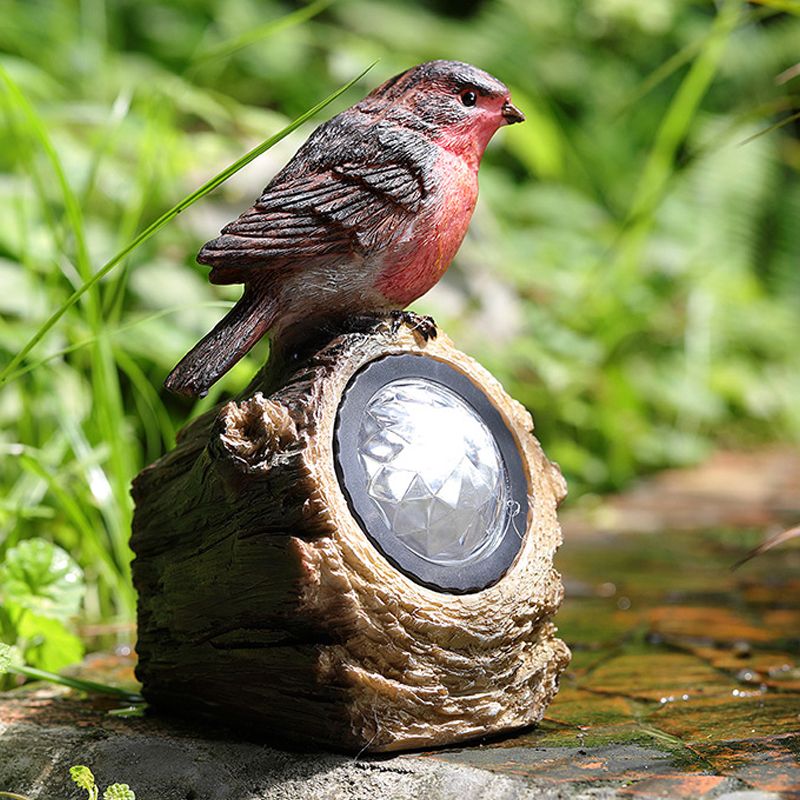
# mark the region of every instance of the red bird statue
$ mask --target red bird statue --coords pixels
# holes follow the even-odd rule
[[[511,103],[507,86],[489,74],[467,63],[439,60],[418,65],[382,84],[360,102],[319,126],[286,166],[272,180],[256,203],[200,250],[198,262],[212,267],[209,280],[217,284],[245,283],[244,295],[218,325],[179,362],[164,383],[168,390],[184,395],[202,395],[269,330],[274,347],[291,328],[337,324],[362,315],[415,318],[402,309],[429,290],[445,273],[464,237],[477,200],[479,163],[490,139],[501,126],[524,121],[524,115]],[[423,335],[436,335],[433,323],[429,321]]]

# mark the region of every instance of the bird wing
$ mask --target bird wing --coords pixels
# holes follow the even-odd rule
[[[364,163],[353,161],[330,166],[313,174],[283,177],[279,174],[254,205],[222,230],[221,235],[204,246],[197,261],[214,267],[210,279],[217,283],[241,282],[252,279],[256,270],[278,271],[311,259],[333,257],[352,258],[367,255],[404,232],[419,210],[426,193],[421,176],[403,163]]]

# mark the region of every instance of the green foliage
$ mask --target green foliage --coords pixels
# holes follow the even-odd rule
[[[82,642],[69,628],[69,621],[78,614],[85,591],[83,572],[79,566],[62,548],[40,538],[24,540],[8,550],[0,567],[0,638],[15,646],[9,649],[8,644],[4,645],[7,660],[13,653],[15,664],[25,663],[36,668],[54,672],[81,659],[84,649]],[[9,671],[9,663],[5,663],[0,675]]]
[[[113,784],[106,788],[103,793],[103,800],[135,800],[135,794],[127,784],[120,784]]]
[[[70,775],[75,784],[87,791],[89,800],[97,800],[99,795],[99,788],[96,784],[94,775],[90,769],[83,765],[75,765],[70,768]],[[135,794],[127,784],[122,784],[116,783],[107,787],[103,793],[103,800],[135,800]]]
[[[163,214],[146,228],[96,272],[85,278],[84,283],[73,292],[67,299],[45,322],[22,349],[0,373],[0,382],[6,380],[34,347],[42,340],[62,316],[128,255],[154,235],[180,213],[212,191],[260,155],[264,153],[343,93],[367,72],[363,70],[361,74],[333,93],[327,98],[302,114],[288,125],[230,165]],[[26,115],[31,119],[36,134],[49,151],[49,145],[34,113],[17,87],[7,74],[0,72],[0,76],[5,80],[7,88],[14,98],[25,110]],[[62,182],[66,182],[53,152],[54,165]],[[65,194],[73,197],[65,185]]]
[[[54,672],[80,661],[84,653],[84,647],[79,637],[71,631],[59,620],[32,614],[21,614],[17,626],[17,642],[24,655],[25,663],[45,671]]]
[[[84,765],[75,765],[70,768],[69,773],[72,780],[77,786],[87,792],[88,800],[98,800],[99,794],[99,788],[96,784],[95,777],[90,768]],[[115,783],[107,787],[103,793],[103,800],[136,800],[136,796],[133,790],[126,784]],[[12,800],[30,800],[25,796],[9,792],[0,791],[0,798],[8,798]],[[2,658],[2,645],[0,645],[0,658]]]
[[[26,609],[43,616],[65,621],[77,614],[85,589],[82,570],[76,562],[62,549],[43,539],[34,538],[22,541],[7,551],[4,562],[0,567],[0,582],[4,604],[13,603],[22,609]]]
[[[276,0],[158,0],[73,3],[67,0],[2,4],[4,24],[0,30],[0,277],[0,360],[8,379],[0,392],[0,559],[11,559],[14,587],[43,586],[22,604],[0,583],[14,610],[0,609],[6,642],[25,634],[24,655],[54,668],[56,648],[76,658],[74,642],[50,646],[74,601],[52,599],[58,582],[15,573],[13,553],[28,540],[43,539],[70,553],[86,576],[83,613],[88,620],[129,621],[135,600],[129,573],[130,479],[173,444],[177,427],[244,386],[266,352],[262,345],[192,407],[160,389],[170,368],[238,295],[237,287],[211,287],[193,258],[200,245],[247,205],[302,141],[316,119],[223,183],[240,156],[376,60],[381,63],[325,113],[336,112],[390,75],[426,58],[458,58],[478,64],[506,80],[529,122],[499,132],[481,167],[481,197],[469,234],[449,275],[415,308],[434,315],[460,347],[479,357],[534,414],[540,439],[568,476],[572,494],[620,487],[643,471],[695,461],[717,444],[743,445],[800,436],[800,315],[800,126],[791,119],[800,103],[797,44],[800,25],[793,2],[599,0],[534,3],[523,0],[436,1],[323,0],[300,6]]]

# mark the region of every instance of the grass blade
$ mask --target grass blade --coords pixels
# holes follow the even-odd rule
[[[110,695],[124,700],[130,703],[141,703],[145,700],[139,693],[90,681],[70,677],[28,666],[21,666],[11,665],[8,670],[35,680],[41,680],[75,689],[89,693]]]
[[[112,340],[117,337],[136,328],[136,327],[191,308],[217,308],[229,311],[233,305],[233,301],[209,301],[189,306],[184,304],[168,307],[133,320],[123,325],[108,329],[107,334]],[[32,372],[49,363],[64,356],[95,344],[97,337],[91,336],[53,352],[38,360],[29,363],[7,377],[7,382],[11,383],[25,375]]]
[[[750,0],[754,3],[765,6],[777,11],[796,15],[800,15],[800,0]]]
[[[673,161],[692,124],[701,101],[714,79],[726,44],[742,13],[742,6],[739,0],[728,0],[721,7],[701,50],[695,59],[672,99],[658,129],[652,148],[646,161],[628,213],[627,223],[619,251],[617,279],[634,280],[641,251],[654,215],[673,174]]]
[[[21,350],[0,373],[0,384],[5,383],[8,377],[49,332],[67,311],[87,292],[124,259],[183,211],[215,189],[256,158],[268,150],[336,99],[354,85],[374,66],[374,62],[369,67],[317,104],[223,170],[196,190],[188,195],[154,221],[79,287],[70,296],[41,326]],[[8,74],[0,66],[0,77],[8,87],[16,87]]]
[[[215,46],[209,48],[195,59],[195,66],[213,60],[229,56],[236,52],[278,32],[298,25],[316,16],[332,4],[335,0],[318,0],[300,8],[288,14],[255,27],[239,35],[226,40]]]
[[[706,34],[687,44],[652,71],[640,85],[620,105],[612,116],[619,116],[628,111],[637,104],[650,92],[673,75],[677,71],[691,62],[703,49],[711,38],[717,35],[713,26]],[[739,27],[766,19],[781,12],[775,8],[765,7],[752,12],[743,13],[737,23]]]

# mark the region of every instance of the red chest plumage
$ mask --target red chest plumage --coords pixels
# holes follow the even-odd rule
[[[478,191],[477,171],[457,154],[442,149],[442,153],[434,168],[439,181],[436,190],[415,222],[410,236],[388,256],[377,282],[377,289],[392,303],[404,306],[421,296],[437,283],[452,261],[467,231],[475,205]]]

